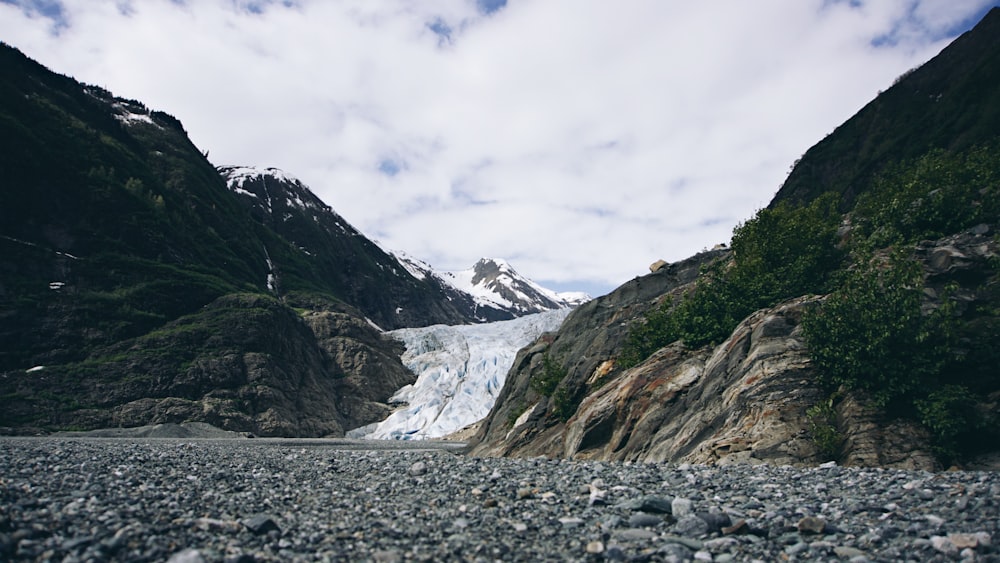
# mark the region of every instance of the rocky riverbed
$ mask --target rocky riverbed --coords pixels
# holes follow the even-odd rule
[[[996,472],[924,472],[836,467],[714,466],[472,458],[445,450],[360,450],[350,444],[313,441],[36,438],[0,438],[0,560],[27,561],[381,561],[587,561],[591,560],[708,561],[848,560],[855,561],[1000,561],[1000,481]]]

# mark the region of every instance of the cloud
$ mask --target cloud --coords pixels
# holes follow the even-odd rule
[[[613,3],[596,0],[285,1],[179,0],[79,0],[15,2],[0,0],[0,36],[47,66],[180,117],[195,142],[218,163],[275,166],[299,177],[362,232],[444,269],[465,269],[482,256],[506,257],[521,273],[561,289],[581,287],[602,293],[635,276],[657,259],[678,260],[729,238],[732,228],[769,202],[795,159],[909,69],[929,59],[994,3],[974,0],[825,0],[738,2],[706,4],[637,0]]]

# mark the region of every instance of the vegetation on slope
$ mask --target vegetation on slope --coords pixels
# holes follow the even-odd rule
[[[981,433],[997,423],[981,406],[1000,386],[995,351],[1000,343],[1000,318],[996,307],[960,312],[946,294],[933,305],[925,297],[922,266],[911,257],[916,242],[943,237],[985,223],[1000,224],[1000,151],[995,144],[957,152],[935,149],[914,160],[898,162],[874,179],[849,216],[854,226],[842,240],[837,234],[841,220],[832,191],[801,207],[783,203],[759,211],[755,217],[734,229],[731,258],[710,265],[690,292],[650,312],[643,322],[632,329],[619,359],[621,367],[635,366],[661,347],[680,339],[689,348],[717,344],[727,337],[741,320],[754,311],[800,295],[831,293],[824,303],[805,317],[802,325],[821,382],[834,394],[839,388],[862,391],[891,415],[914,417],[933,433],[939,454],[947,460],[971,453],[983,442]],[[985,287],[996,287],[999,261],[994,261]]]
[[[635,366],[661,347],[679,340],[690,348],[719,343],[751,312],[803,294],[830,294],[803,318],[803,329],[820,382],[831,392],[830,400],[812,414],[817,427],[829,427],[834,402],[841,390],[853,390],[868,396],[889,415],[918,419],[931,433],[943,461],[955,460],[1000,441],[995,403],[1000,384],[1000,282],[1000,257],[972,279],[957,280],[978,297],[956,300],[956,287],[925,288],[927,274],[915,255],[921,241],[942,239],[973,228],[995,233],[1000,221],[1000,9],[994,9],[970,32],[957,39],[935,59],[909,73],[802,157],[768,208],[734,230],[731,255],[709,266],[691,291],[647,313],[645,320],[632,328],[619,358],[619,367]],[[837,437],[828,434],[824,447],[831,448]]]

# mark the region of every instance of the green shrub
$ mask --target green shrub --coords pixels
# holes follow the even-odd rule
[[[552,400],[553,412],[558,419],[564,422],[568,421],[577,411],[583,397],[582,393],[572,391],[568,386],[563,385],[556,388],[552,396]]]
[[[739,322],[758,309],[771,306],[783,300],[809,293],[822,293],[829,290],[833,273],[842,265],[843,253],[838,246],[837,232],[840,222],[835,196],[829,194],[804,207],[796,207],[786,204],[760,210],[754,217],[734,229],[731,261],[716,261],[704,270],[693,288],[676,303],[670,300],[647,314],[644,321],[631,328],[619,358],[619,366],[627,369],[643,361],[658,349],[677,340],[692,348],[719,343],[730,335]]]
[[[533,374],[529,382],[529,386],[537,393],[547,397],[551,396],[560,382],[564,379],[568,371],[547,353],[542,356],[542,368],[541,373]]]
[[[569,385],[562,384],[568,374],[568,370],[546,352],[542,358],[542,365],[540,373],[534,374],[529,381],[529,385],[537,394],[550,398],[551,411],[559,420],[566,421],[575,413],[582,399],[582,393],[571,389]],[[509,421],[512,426],[516,416]]]
[[[836,418],[836,413],[834,409],[835,397],[831,397],[810,408],[806,412],[809,433],[820,454],[829,459],[836,459],[840,454],[843,437],[837,429]]]
[[[929,393],[926,398],[915,401],[915,406],[921,422],[933,435],[936,455],[947,461],[953,460],[969,449],[973,449],[967,442],[974,441],[987,424],[977,412],[977,397],[964,386],[947,384]]]
[[[874,247],[939,238],[965,229],[983,222],[992,223],[1000,217],[1000,150],[997,146],[986,146],[959,153],[934,150],[913,161],[909,161],[890,167],[875,180],[871,188],[859,198],[855,209],[859,225]]]
[[[919,263],[896,251],[887,261],[872,259],[851,270],[844,276],[843,285],[820,306],[807,312],[802,323],[805,338],[822,383],[832,390],[838,386],[866,391],[878,406],[887,406],[897,401],[909,399],[918,391],[933,386],[949,358],[953,323],[951,307],[943,306],[928,314],[922,312],[922,272]]]

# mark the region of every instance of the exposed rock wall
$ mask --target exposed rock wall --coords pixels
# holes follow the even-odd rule
[[[311,311],[300,314],[270,298],[246,294],[221,297],[197,314],[181,318],[150,335],[101,351],[102,357],[93,370],[70,373],[54,367],[8,377],[6,384],[16,392],[41,384],[56,397],[74,396],[76,404],[65,405],[23,392],[32,399],[11,403],[7,416],[15,419],[25,409],[36,409],[37,426],[80,429],[134,427],[166,423],[205,422],[223,429],[263,435],[304,437],[341,436],[349,429],[383,419],[391,411],[384,402],[400,387],[415,380],[413,374],[399,361],[403,346],[383,335],[356,313],[345,306],[311,304]],[[30,434],[30,427],[10,430]]]
[[[615,369],[615,360],[631,324],[667,296],[684,291],[694,281],[699,266],[712,258],[725,259],[724,251],[664,267],[576,310],[557,334],[521,351],[496,407],[480,428],[472,454],[487,456],[547,456],[560,458],[707,463],[762,462],[808,466],[828,461],[809,431],[811,420],[807,411],[829,397],[817,384],[800,325],[803,312],[823,297],[805,296],[757,312],[743,321],[726,341],[713,348],[689,350],[677,342],[662,349],[640,365],[627,370]],[[860,395],[847,393],[835,404],[835,428],[843,438],[837,462],[853,465],[930,469],[936,468],[926,432],[913,421],[889,419]],[[995,260],[1000,251],[989,227],[980,226],[965,233],[920,244],[914,255],[924,264],[929,307],[934,305],[945,285],[958,284],[952,291],[963,315],[972,315],[993,298],[990,280],[996,280]],[[541,396],[531,388],[530,379],[542,373],[544,356],[563,360],[567,375],[550,397]],[[558,401],[580,402],[573,415],[561,421]]]

